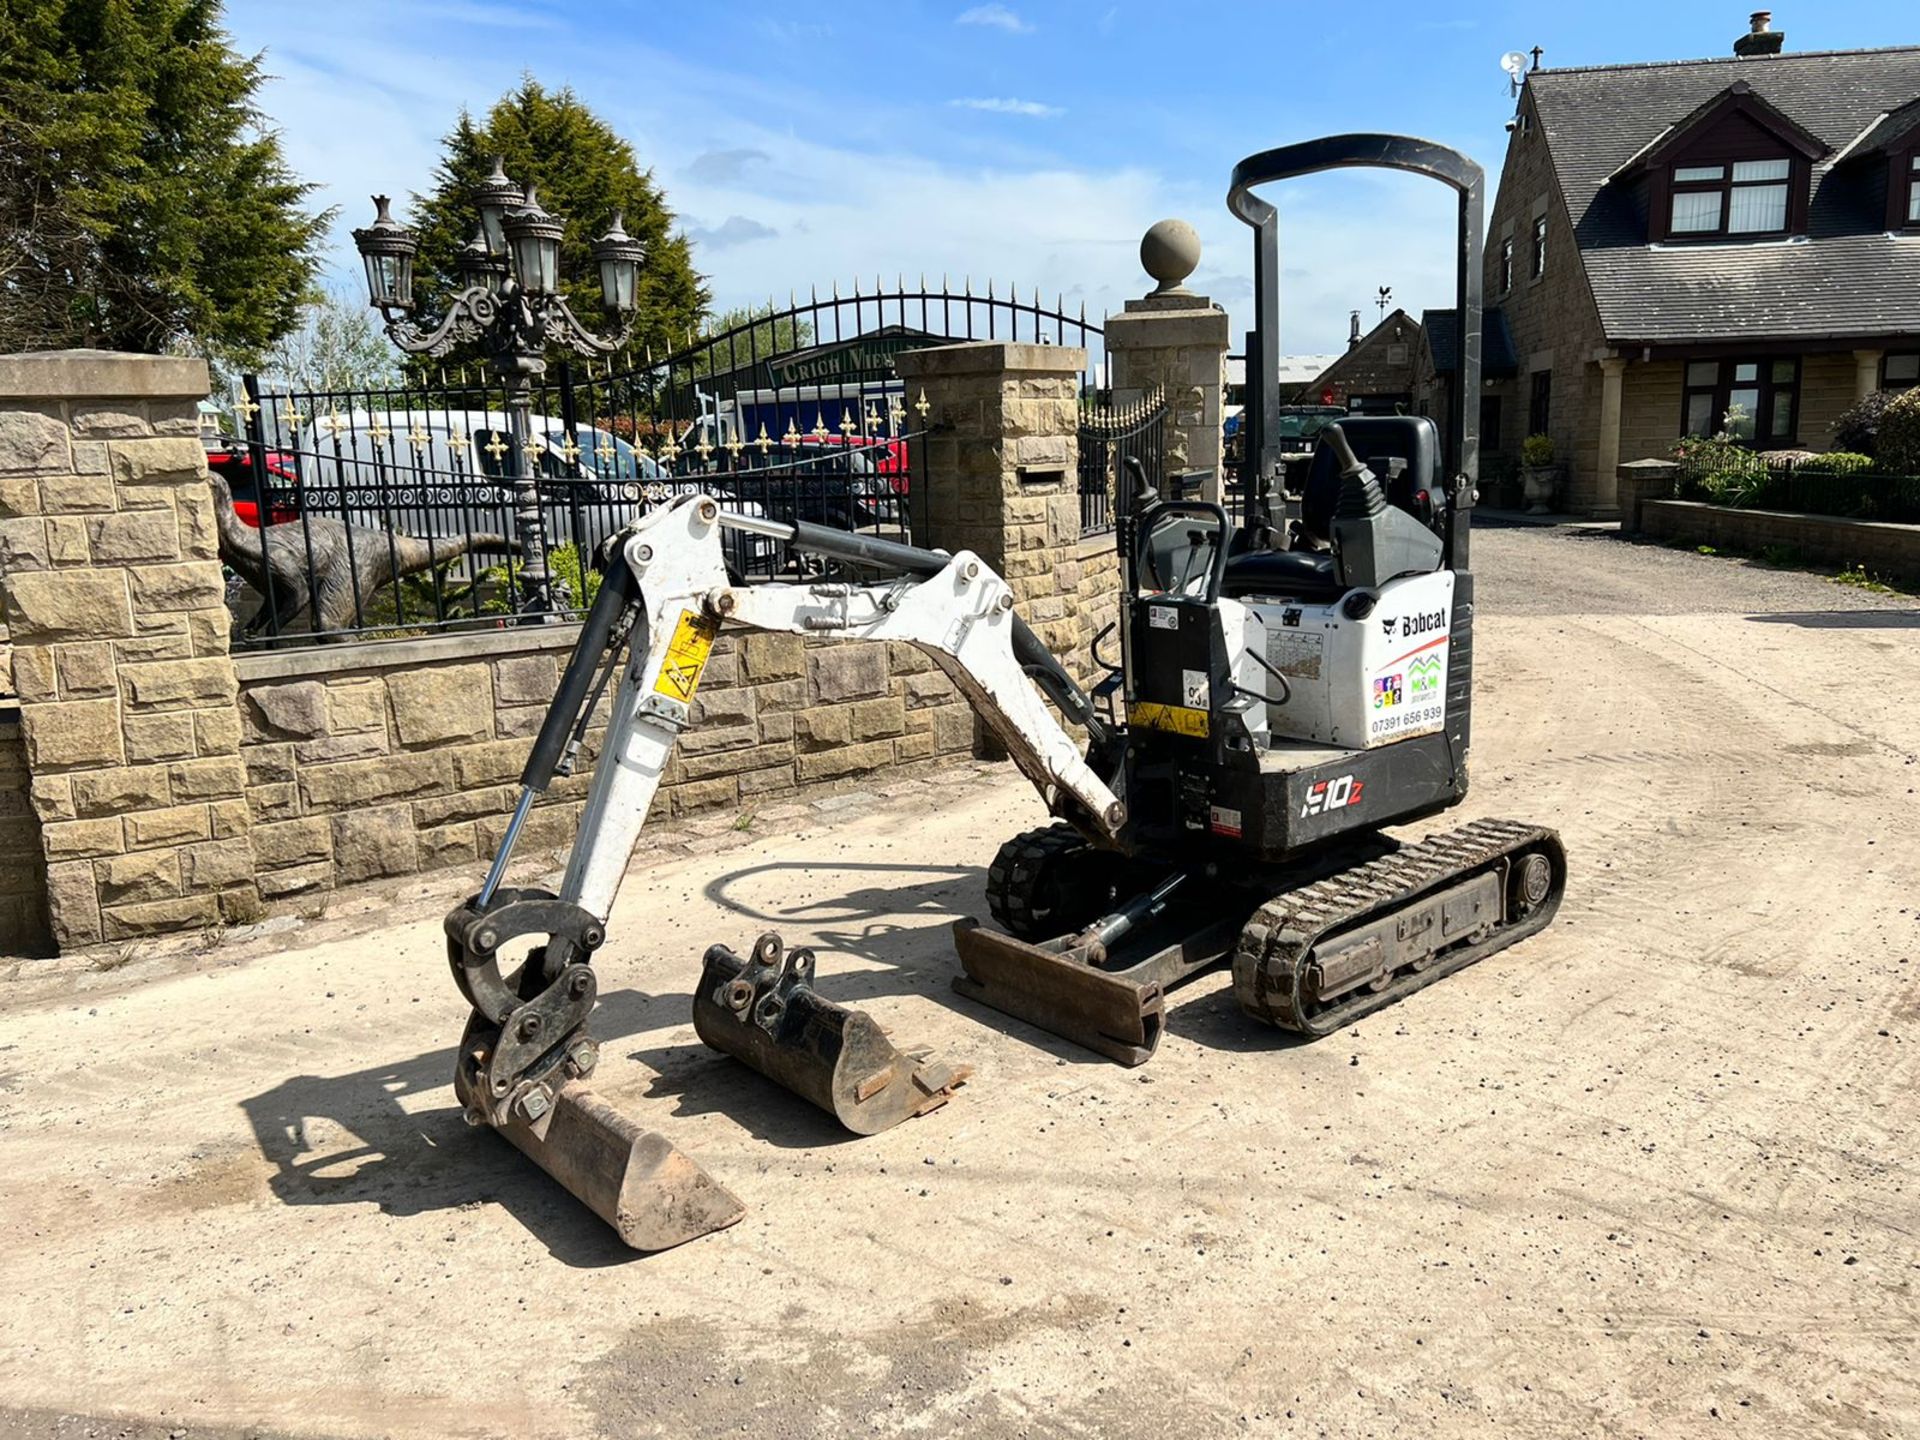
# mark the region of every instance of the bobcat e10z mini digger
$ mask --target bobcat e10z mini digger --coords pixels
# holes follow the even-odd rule
[[[1281,504],[1257,412],[1274,413],[1272,385],[1259,382],[1244,521],[1234,527],[1217,504],[1163,499],[1137,468],[1116,497],[1121,583],[1117,661],[1088,695],[1019,617],[1008,585],[978,558],[725,510],[718,499],[695,493],[645,515],[620,540],[525,768],[520,805],[481,891],[446,917],[451,969],[472,1010],[454,1080],[470,1121],[498,1129],[640,1249],[661,1249],[734,1222],[744,1207],[693,1160],[593,1092],[596,955],[652,800],[718,634],[736,628],[913,644],[939,664],[1045,799],[1057,822],[1007,841],[989,870],[987,905],[1003,930],[956,922],[960,993],[1131,1065],[1154,1052],[1167,989],[1227,960],[1240,1007],[1270,1025],[1320,1036],[1542,929],[1556,911],[1566,878],[1558,836],[1536,825],[1488,820],[1404,844],[1382,830],[1455,806],[1466,794],[1474,612],[1468,545],[1476,463],[1473,404],[1459,405],[1453,452],[1443,467],[1433,422],[1417,417],[1355,418],[1327,427],[1300,497]],[[815,1102],[857,1133],[873,1133],[944,1102],[964,1075],[925,1051],[899,1050],[867,1015],[826,999],[814,988],[813,953],[765,935],[743,956],[720,944],[706,951],[692,1009],[699,1037]],[[1257,230],[1257,374],[1276,374],[1278,253],[1274,214],[1253,185],[1339,166],[1384,166],[1439,178],[1459,192],[1459,391],[1479,394],[1481,171],[1457,152],[1396,136],[1339,136],[1255,155],[1236,168],[1228,205]],[[609,723],[559,895],[501,886],[513,842],[535,796],[572,765],[597,699],[613,683]],[[832,581],[733,585],[724,564],[722,535],[743,530],[844,567]],[[502,973],[503,948],[533,941],[520,968]],[[1086,734],[1076,742],[1047,702]]]

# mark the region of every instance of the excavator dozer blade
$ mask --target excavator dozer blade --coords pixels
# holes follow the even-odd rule
[[[953,935],[964,973],[952,981],[958,993],[1072,1041],[1128,1067],[1142,1064],[1154,1054],[1163,1028],[1164,1001],[1161,985],[1098,969],[1084,959],[1053,951],[983,927],[970,917],[954,921]]]
[[[872,1135],[944,1104],[971,1071],[937,1059],[925,1048],[903,1051],[895,1047],[878,1024],[864,1012],[826,1000],[813,989],[814,958],[810,949],[785,950],[778,935],[766,934],[745,959],[721,944],[707,950],[693,1004],[694,1029],[706,1044],[737,1059],[829,1113],[854,1134]]]
[[[639,1251],[663,1250],[737,1223],[746,1213],[741,1201],[663,1136],[635,1123],[580,1079],[563,1083],[546,1113],[535,1123],[517,1117],[495,1128],[585,1205],[614,1228],[624,1243]]]

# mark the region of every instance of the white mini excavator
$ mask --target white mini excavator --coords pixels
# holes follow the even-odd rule
[[[1122,582],[1117,659],[1088,694],[1020,619],[1010,588],[981,559],[737,512],[697,493],[644,516],[620,539],[523,773],[521,801],[484,885],[445,921],[453,974],[472,1010],[454,1080],[469,1120],[498,1129],[641,1250],[661,1249],[734,1222],[744,1207],[690,1157],[604,1102],[588,1085],[598,1054],[587,1028],[598,990],[594,958],[675,740],[688,725],[705,662],[722,630],[757,630],[913,645],[933,657],[1045,799],[1056,822],[1007,841],[990,868],[986,900],[999,929],[956,922],[959,993],[1129,1065],[1145,1062],[1159,1041],[1167,991],[1224,961],[1243,1011],[1273,1026],[1321,1036],[1544,928],[1561,902],[1567,867],[1557,835],[1533,824],[1486,820],[1411,843],[1383,831],[1455,806],[1466,795],[1474,607],[1468,548],[1476,466],[1473,404],[1462,405],[1445,461],[1435,425],[1423,417],[1355,417],[1327,427],[1300,494],[1283,497],[1278,452],[1258,422],[1275,411],[1278,259],[1274,212],[1251,187],[1332,167],[1381,166],[1437,177],[1460,194],[1458,395],[1479,394],[1481,171],[1455,151],[1398,136],[1337,136],[1255,155],[1236,167],[1228,206],[1256,230],[1255,399],[1241,524],[1215,504],[1166,497],[1136,468],[1115,507]],[[898,1049],[870,1018],[817,992],[812,953],[766,934],[743,956],[720,944],[706,951],[692,1012],[699,1036],[869,1135],[944,1103],[965,1075],[927,1051]],[[599,697],[613,685],[612,711],[559,895],[502,885],[514,841],[535,798],[574,763]],[[841,577],[797,583],[732,584],[722,541],[745,531],[840,567]],[[524,964],[503,974],[502,951],[532,938]]]

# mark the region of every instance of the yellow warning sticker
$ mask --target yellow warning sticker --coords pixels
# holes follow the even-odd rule
[[[1128,706],[1129,720],[1135,725],[1196,738],[1207,738],[1209,734],[1209,716],[1207,710],[1148,702],[1136,702]]]
[[[680,615],[661,670],[654,687],[655,692],[689,703],[695,693],[719,629],[718,623],[688,609]]]

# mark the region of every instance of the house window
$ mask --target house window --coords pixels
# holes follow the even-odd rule
[[[1792,164],[1789,159],[1738,161],[1728,164],[1677,166],[1673,169],[1669,233],[1678,236],[1730,235],[1783,233],[1788,227],[1788,195]]]
[[[1547,219],[1545,215],[1534,217],[1532,232],[1531,278],[1537,280],[1543,277],[1546,263],[1547,231]]]
[[[1920,352],[1900,354],[1888,354],[1883,361],[1882,388],[1892,390],[1904,390],[1920,384]]]
[[[1540,370],[1531,374],[1528,419],[1529,435],[1548,433],[1551,413],[1551,370]]]
[[[1514,240],[1510,235],[1501,241],[1499,264],[1499,293],[1504,294],[1511,292],[1514,280]]]
[[[1682,433],[1689,436],[1709,436],[1723,432],[1730,438],[1766,449],[1792,443],[1797,433],[1800,367],[1797,358],[1760,360],[1711,360],[1691,362],[1685,368]]]
[[[1920,224],[1920,153],[1910,159],[1910,175],[1907,191],[1907,223],[1912,224]]]

